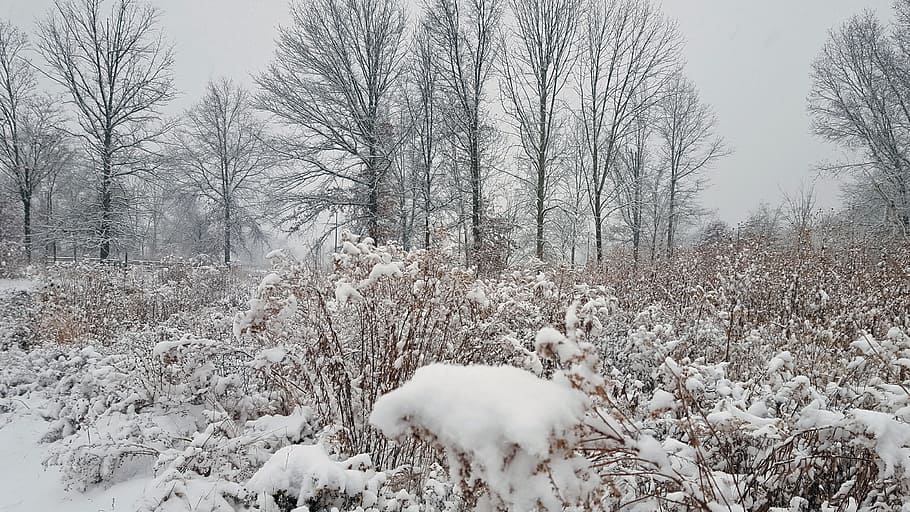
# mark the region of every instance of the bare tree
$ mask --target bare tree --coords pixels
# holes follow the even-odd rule
[[[675,247],[675,237],[680,217],[681,196],[685,193],[690,194],[698,191],[701,185],[700,174],[718,159],[730,153],[722,139],[715,134],[716,121],[714,113],[708,106],[702,103],[694,84],[678,73],[661,101],[656,131],[661,141],[661,148],[667,168],[667,186],[668,190],[666,251],[668,257],[672,257]]]
[[[819,221],[820,213],[817,206],[817,198],[814,186],[802,184],[796,193],[784,193],[783,215],[788,224],[797,248],[811,247],[812,233]]]
[[[886,211],[890,224],[906,238],[910,232],[910,47],[906,30],[910,25],[910,10],[905,2],[898,2],[898,22],[892,37],[871,11],[854,17],[835,30],[831,31],[827,42],[813,65],[813,87],[809,97],[809,109],[816,133],[863,155],[863,161],[827,167],[832,172],[848,172],[861,178],[862,183],[874,193],[865,195],[870,198],[876,197]]]
[[[415,39],[411,80],[416,91],[416,98],[408,101],[416,143],[419,169],[414,175],[420,187],[417,195],[420,199],[424,247],[429,249],[431,242],[431,219],[437,208],[434,189],[439,179],[439,166],[437,155],[442,141],[440,113],[440,87],[439,70],[434,61],[434,47],[426,25],[421,24]]]
[[[644,111],[639,114],[621,146],[617,163],[613,166],[614,184],[617,193],[618,207],[625,225],[629,228],[634,262],[638,264],[640,257],[640,251],[644,226],[644,220],[648,175],[648,145],[650,134],[649,120],[646,116],[648,112]]]
[[[31,261],[34,232],[33,225],[33,206],[42,187],[52,184],[55,176],[69,157],[65,134],[59,127],[63,124],[63,120],[55,102],[51,98],[37,94],[35,72],[24,53],[29,49],[26,35],[7,22],[0,22],[0,173],[6,175],[15,195],[19,198],[23,209],[23,243],[27,260]],[[52,203],[49,193],[47,198],[48,208]]]
[[[561,238],[563,249],[563,258],[569,262],[573,267],[579,262],[578,253],[579,244],[585,240],[587,234],[585,230],[588,201],[586,194],[586,185],[588,177],[582,131],[576,122],[572,131],[568,147],[569,157],[559,162],[565,169],[558,174],[557,189],[555,200],[558,214],[556,215],[557,231]]]
[[[309,223],[326,210],[345,208],[352,214],[350,221],[359,224],[374,238],[381,237],[384,216],[383,187],[393,153],[403,138],[392,130],[393,91],[401,75],[404,52],[405,15],[399,0],[304,0],[292,6],[293,26],[280,28],[275,59],[257,81],[263,91],[258,105],[283,122],[293,133],[283,139],[282,148],[306,167],[277,180],[283,192],[284,218]]]
[[[25,114],[21,119],[23,128],[20,140],[20,155],[23,165],[18,185],[19,195],[25,205],[26,201],[31,206],[25,211],[30,212],[35,196],[44,196],[45,217],[52,214],[55,184],[58,177],[72,161],[73,155],[67,134],[60,128],[64,122],[63,116],[59,109],[59,104],[53,98],[42,96],[31,99]],[[33,230],[29,229],[27,233],[27,256],[31,256],[34,239]],[[46,232],[42,233],[38,232],[39,238],[47,242],[54,234]],[[30,215],[26,215],[26,224],[31,227]],[[39,228],[46,229],[47,225],[41,226],[39,221]]]
[[[22,203],[24,219],[23,224],[25,253],[27,260],[31,260],[31,211],[32,197],[41,180],[39,175],[25,163],[24,149],[25,139],[25,121],[26,113],[35,94],[36,82],[35,75],[25,54],[28,49],[27,35],[6,21],[0,21],[0,169],[8,178],[16,194]]]
[[[780,241],[782,229],[783,217],[783,213],[780,206],[773,207],[767,203],[763,202],[750,211],[747,217],[738,227],[740,237],[753,242],[768,246],[776,245]]]
[[[556,180],[551,171],[559,155],[554,146],[559,133],[560,94],[570,74],[574,60],[574,44],[580,0],[510,0],[509,4],[516,21],[512,36],[504,54],[503,92],[508,101],[507,110],[517,125],[522,149],[530,164],[534,181],[535,223],[536,227],[535,254],[538,259],[544,259],[544,226],[547,213],[556,206],[549,204]]]
[[[640,112],[648,109],[657,102],[665,84],[678,65],[679,39],[675,25],[667,19],[646,0],[592,0],[584,8],[581,49],[577,78],[577,86],[580,102],[578,116],[582,121],[587,158],[590,162],[588,188],[593,216],[597,261],[603,258],[603,226],[613,194],[607,189],[611,175],[611,169],[617,161],[620,143],[634,124]]]
[[[666,209],[667,197],[664,177],[666,170],[663,165],[656,165],[652,170],[652,174],[647,182],[646,203],[647,209],[649,236],[649,260],[652,264],[658,257],[663,239],[663,228],[666,222]]]
[[[161,134],[159,107],[169,100],[173,93],[172,66],[173,54],[158,27],[158,11],[151,6],[134,0],[72,0],[57,2],[48,16],[39,25],[40,38],[39,48],[50,67],[49,77],[67,90],[77,113],[81,137],[96,167],[100,214],[97,231],[101,259],[106,259],[110,253],[111,242],[116,238],[112,228],[118,213],[116,195],[124,178],[149,171],[146,146]]]
[[[500,50],[499,30],[504,6],[503,0],[428,0],[425,7],[426,25],[438,52],[439,76],[446,93],[454,100],[450,120],[456,127],[458,147],[465,156],[470,192],[471,244],[470,255],[480,252],[483,245],[484,204],[483,181],[485,160],[484,149],[484,115],[485,89]]]
[[[204,97],[186,113],[184,126],[178,131],[176,139],[178,180],[205,198],[217,213],[221,225],[223,261],[230,264],[232,251],[232,235],[242,235],[242,228],[254,218],[248,207],[255,201],[267,171],[276,164],[266,143],[264,122],[254,115],[250,92],[226,79],[209,82]]]

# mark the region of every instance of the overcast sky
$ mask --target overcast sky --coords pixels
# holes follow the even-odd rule
[[[761,201],[780,202],[781,192],[793,191],[816,178],[812,167],[821,160],[837,158],[837,150],[814,137],[810,131],[805,102],[810,86],[810,64],[825,41],[827,31],[863,9],[871,8],[888,17],[891,0],[666,0],[663,10],[677,20],[686,44],[687,74],[695,81],[704,99],[717,111],[720,132],[735,151],[711,171],[711,187],[703,194],[703,204],[729,223],[738,222]],[[167,110],[177,114],[199,98],[208,79],[225,76],[250,83],[250,76],[263,68],[271,57],[276,26],[288,20],[287,0],[155,0],[155,4],[163,10],[163,27],[176,46],[176,84],[182,94]],[[53,0],[0,0],[0,14],[31,33],[36,18],[45,15]],[[827,178],[815,183],[823,206],[837,205],[837,185]]]

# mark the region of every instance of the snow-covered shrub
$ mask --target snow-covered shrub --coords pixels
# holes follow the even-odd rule
[[[253,476],[247,484],[248,489],[262,494],[274,501],[275,496],[283,496],[294,499],[297,506],[305,506],[319,510],[331,507],[350,508],[353,503],[364,502],[364,492],[371,492],[375,496],[381,481],[374,471],[369,470],[372,465],[367,455],[359,455],[343,461],[332,460],[324,448],[318,444],[313,445],[291,445],[278,450]]]
[[[43,285],[37,290],[37,301],[40,306],[38,322],[31,330],[41,333],[41,341],[70,342],[105,344],[110,343],[116,335],[167,321],[170,317],[190,315],[194,312],[211,313],[232,311],[239,307],[251,288],[252,278],[236,269],[178,264],[162,267],[129,266],[123,267],[111,264],[87,263],[53,265],[46,268],[40,276]],[[194,329],[198,326],[205,326],[206,322],[193,323],[184,325]],[[211,335],[210,331],[194,333],[201,336]]]
[[[0,239],[0,278],[14,278],[21,277],[24,273],[28,264],[24,248],[20,240],[16,239]]]
[[[326,279],[314,275],[303,265],[281,253],[273,254],[274,270],[263,279],[248,311],[237,314],[234,325],[237,335],[270,349],[257,363],[272,387],[291,404],[304,403],[311,405],[325,422],[335,426],[334,444],[343,454],[371,453],[382,467],[396,467],[413,456],[418,447],[392,448],[366,421],[377,398],[408,380],[418,368],[434,362],[475,363],[519,363],[528,351],[519,349],[510,329],[505,329],[498,319],[508,315],[514,323],[521,320],[509,303],[489,299],[493,287],[478,281],[474,274],[451,263],[444,253],[423,251],[404,252],[394,246],[375,247],[372,241],[347,235],[341,253],[335,256],[335,272]],[[537,280],[510,288],[531,294]],[[540,322],[536,317],[526,322]]]
[[[588,429],[586,418],[595,402],[594,397],[605,395],[604,383],[597,373],[599,363],[593,344],[579,341],[577,304],[572,304],[566,316],[567,337],[552,328],[540,329],[535,340],[536,352],[561,367],[549,381],[527,371],[507,366],[462,366],[435,364],[419,369],[408,383],[377,400],[370,421],[391,438],[415,437],[434,446],[445,455],[451,482],[458,487],[467,506],[475,510],[564,510],[568,508],[589,509],[598,502],[599,486],[594,471],[580,451],[581,441]]]
[[[554,511],[586,501],[592,492],[592,486],[583,482],[577,473],[585,473],[586,463],[571,453],[586,407],[586,397],[573,389],[542,379],[527,371],[510,367],[435,365],[420,368],[408,383],[378,400],[370,420],[391,438],[414,436],[439,448],[445,455],[453,483],[457,483],[468,505],[478,510],[532,510],[538,507]]]

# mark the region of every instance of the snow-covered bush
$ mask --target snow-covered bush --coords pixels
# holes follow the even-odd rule
[[[40,308],[37,322],[32,328],[32,332],[40,332],[41,342],[109,344],[116,335],[165,322],[173,316],[193,316],[197,314],[218,314],[236,310],[252,288],[253,278],[236,269],[207,266],[199,266],[183,263],[162,267],[129,266],[125,267],[112,264],[85,263],[55,265],[45,269],[39,277],[42,284],[35,299]],[[189,321],[182,326],[193,330],[210,326],[212,322]],[[193,333],[202,336],[211,336],[213,331]]]
[[[485,277],[457,265],[445,251],[410,251],[346,235],[331,275],[316,274],[280,251],[272,255],[273,271],[259,276],[177,262],[159,269],[67,264],[45,270],[30,290],[0,293],[0,426],[12,419],[23,403],[38,403],[48,421],[49,463],[60,467],[67,484],[76,489],[108,485],[134,477],[150,479],[143,512],[198,510],[222,511],[331,510],[365,512],[499,510],[892,510],[910,506],[910,392],[910,260],[907,253],[792,251],[743,243],[717,244],[679,253],[671,265],[615,260],[600,268],[569,270],[536,263]]]
[[[589,508],[596,498],[598,486],[592,470],[577,449],[584,430],[584,417],[591,403],[584,391],[587,377],[594,374],[593,366],[585,366],[583,371],[559,373],[553,381],[545,380],[525,370],[506,366],[460,366],[436,364],[420,368],[409,382],[379,399],[370,419],[384,434],[393,438],[415,437],[432,445],[445,454],[452,484],[457,485],[467,506],[473,510],[542,510],[557,511],[575,507]],[[552,329],[538,335],[538,349],[564,362],[575,360],[597,363],[592,351],[585,353]]]
[[[335,426],[334,447],[348,455],[371,452],[384,467],[394,467],[421,454],[421,448],[391,446],[366,421],[376,399],[409,379],[418,368],[434,362],[504,364],[534,364],[526,360],[534,331],[557,309],[560,301],[551,289],[554,285],[541,276],[522,274],[494,283],[480,282],[473,273],[453,265],[443,252],[425,251],[404,252],[394,246],[375,247],[373,242],[347,235],[341,253],[335,256],[335,272],[326,279],[315,276],[303,265],[280,253],[273,254],[274,268],[261,282],[256,298],[250,301],[250,309],[237,315],[234,326],[239,337],[272,349],[258,363],[268,379],[290,404],[304,403],[313,407],[324,421]]]

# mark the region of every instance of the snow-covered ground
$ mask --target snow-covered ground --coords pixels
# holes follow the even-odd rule
[[[87,512],[132,511],[152,480],[148,478],[139,478],[116,484],[107,488],[94,488],[85,493],[66,489],[62,480],[60,468],[53,466],[44,467],[43,461],[47,456],[50,445],[40,442],[42,436],[47,432],[49,423],[42,413],[47,401],[39,398],[12,397],[0,400],[0,429],[0,512]],[[28,279],[0,279],[0,300],[8,301],[19,292],[28,291],[36,286],[36,281]],[[5,318],[0,318],[0,329],[15,327],[14,312],[7,308]]]
[[[0,278],[0,294],[7,293],[11,291],[22,291],[30,289],[35,285],[35,281],[28,279],[16,279]]]
[[[679,262],[691,271],[654,267],[655,280],[522,268],[487,281],[437,255],[349,240],[329,279],[280,254],[262,280],[207,267],[173,268],[53,267],[37,281],[0,281],[0,511],[259,512],[465,512],[472,510],[608,511],[771,510],[778,512],[910,510],[910,294],[910,259],[858,268],[855,261],[817,255],[812,266],[795,270],[781,254],[745,252],[731,259],[710,253]]]
[[[46,431],[48,424],[41,414],[42,401],[14,398],[8,400],[8,405],[12,410],[0,417],[0,474],[0,512],[87,512],[132,511],[150,483],[150,479],[141,478],[119,483],[104,489],[94,488],[85,493],[66,490],[62,482],[60,470],[55,467],[45,468],[42,463],[49,445],[38,442]]]

